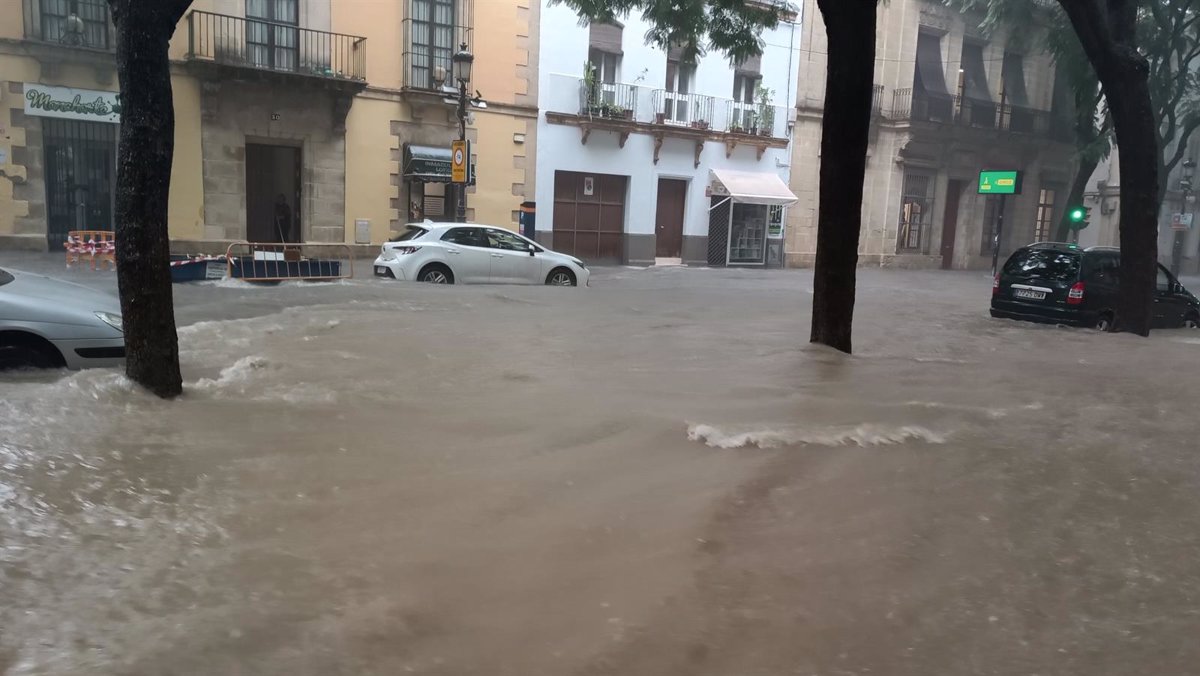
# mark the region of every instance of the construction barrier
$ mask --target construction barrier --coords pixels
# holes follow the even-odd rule
[[[301,244],[236,242],[229,246],[226,253],[228,277],[255,282],[277,282],[298,280],[317,281],[331,281],[353,277],[353,257],[351,248],[344,244]]]
[[[90,261],[91,270],[96,270],[98,261],[102,264],[107,263],[110,269],[115,269],[115,237],[112,231],[82,230],[80,231],[69,231],[64,246],[66,250],[66,264],[68,268],[85,261]]]

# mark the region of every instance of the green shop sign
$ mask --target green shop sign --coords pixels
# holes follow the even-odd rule
[[[25,83],[25,115],[113,123],[121,123],[121,109],[120,96],[118,92],[87,90],[37,84]]]
[[[1008,195],[1021,193],[1022,182],[1021,171],[1009,171],[985,170],[980,172],[978,188],[978,194],[985,194]]]

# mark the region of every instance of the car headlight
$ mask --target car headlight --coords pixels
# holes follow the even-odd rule
[[[116,330],[123,333],[123,321],[122,316],[106,312],[94,312],[96,317]]]
[[[571,261],[577,265],[582,269],[587,269],[587,268],[586,264],[581,261],[582,260],[572,258]]]

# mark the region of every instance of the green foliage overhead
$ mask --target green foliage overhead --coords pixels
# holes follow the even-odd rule
[[[777,25],[787,6],[772,1],[748,2],[741,0],[553,0],[575,10],[583,22],[603,22],[620,21],[623,17],[636,12],[651,25],[644,40],[665,49],[678,45],[684,48],[683,56],[686,61],[694,61],[711,49],[724,54],[734,63],[762,53],[761,32]]]

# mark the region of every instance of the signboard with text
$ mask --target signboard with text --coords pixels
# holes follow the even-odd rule
[[[1193,213],[1174,213],[1172,217],[1172,222],[1171,226],[1173,230],[1180,231],[1185,231],[1191,228],[1193,221]]]
[[[465,141],[453,141],[451,148],[451,182],[458,183],[464,184],[468,182],[469,149]]]
[[[984,170],[979,173],[978,194],[1013,195],[1021,193],[1022,181],[1021,172],[1013,170]]]
[[[121,106],[119,93],[115,92],[79,89],[45,85],[33,83],[24,83],[24,111],[26,115],[119,124],[121,120]]]

